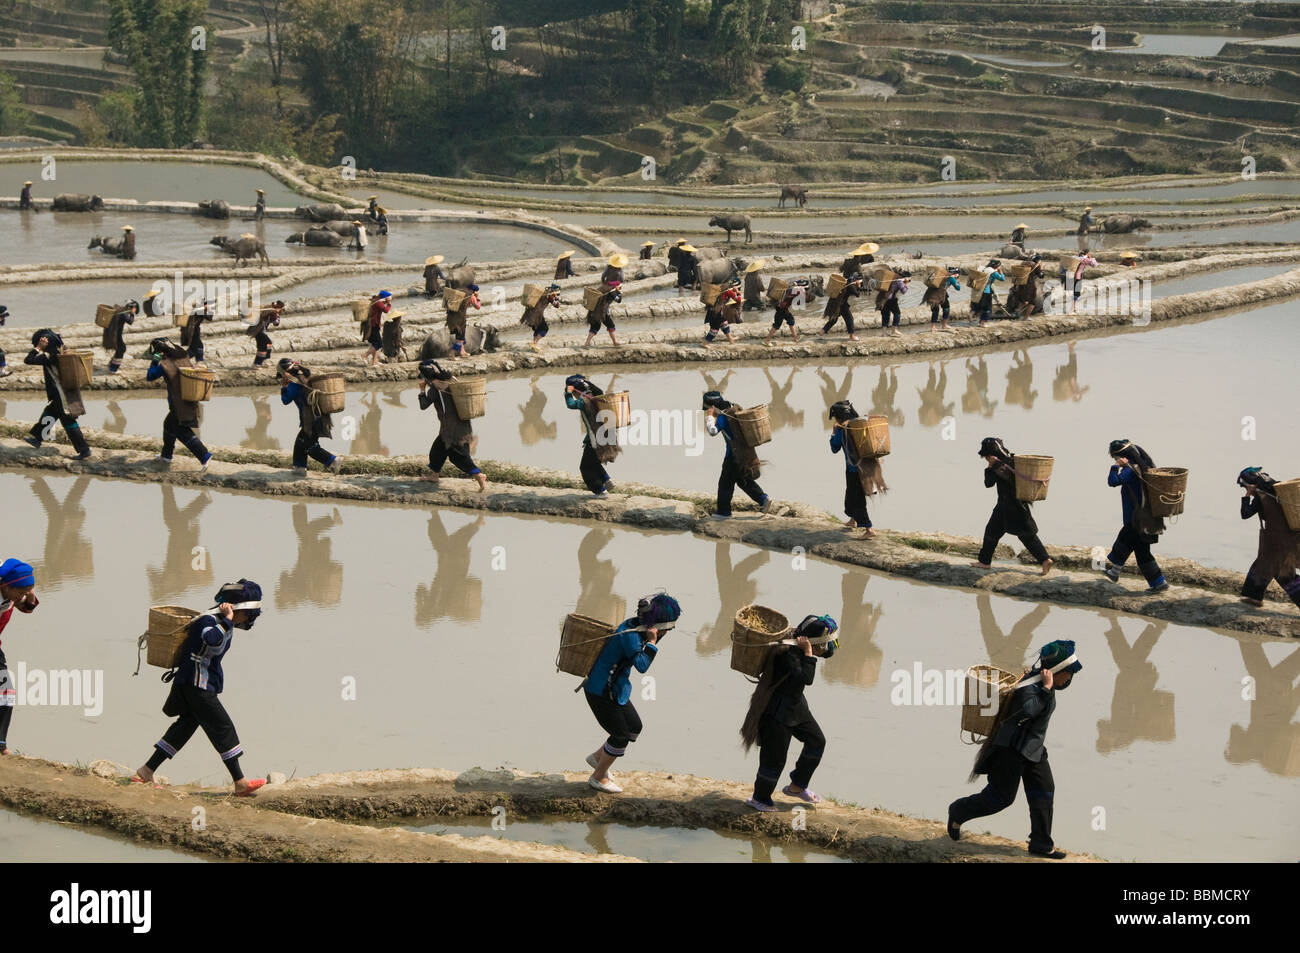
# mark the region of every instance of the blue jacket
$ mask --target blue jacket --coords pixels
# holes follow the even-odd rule
[[[730,425],[727,417],[721,413],[714,417],[714,422],[718,432],[724,439],[726,450],[724,456],[724,461],[733,457],[732,436]]]
[[[1121,488],[1122,512],[1124,525],[1128,525],[1134,522],[1137,510],[1141,503],[1143,491],[1141,480],[1136,472],[1132,468],[1120,466],[1116,464],[1111,467],[1108,477],[1108,485]]]
[[[583,684],[588,694],[609,699],[620,705],[626,704],[631,696],[630,669],[634,666],[640,672],[646,672],[657,654],[658,646],[646,642],[644,633],[634,630],[639,623],[635,617],[622,622],[602,649]]]
[[[833,453],[844,453],[847,472],[854,473],[858,472],[858,467],[853,459],[852,446],[846,446],[845,431],[838,427],[833,430],[830,440],[830,446]]]
[[[201,615],[191,622],[183,653],[176,678],[180,683],[218,694],[222,691],[224,682],[221,661],[232,645],[233,624],[215,611],[213,614]]]

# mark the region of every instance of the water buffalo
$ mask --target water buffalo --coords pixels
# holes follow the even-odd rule
[[[697,263],[697,273],[700,283],[721,284],[738,275],[740,264],[734,259],[721,258],[721,259],[704,261]]]
[[[805,188],[801,186],[782,186],[780,196],[778,207],[784,208],[787,199],[794,199],[802,209],[807,203],[807,193]]]
[[[199,213],[203,216],[209,218],[222,220],[229,219],[230,215],[230,206],[226,201],[218,199],[219,200],[204,200],[197,203]]]
[[[214,236],[209,243],[235,256],[237,266],[245,260],[251,260],[255,256],[259,256],[263,265],[270,265],[264,242],[251,234],[245,234],[236,239],[231,239],[226,236]]]
[[[1099,223],[1102,231],[1108,234],[1125,234],[1151,227],[1151,222],[1147,219],[1127,214],[1108,216]]]
[[[123,241],[119,238],[114,238],[95,235],[97,236],[92,237],[87,247],[89,251],[91,249],[99,248],[104,254],[118,256],[122,254]]]
[[[471,355],[479,353],[496,351],[499,346],[499,335],[496,329],[473,323],[466,327],[464,354]],[[428,334],[420,347],[419,360],[443,359],[452,356],[452,339],[450,331],[445,327],[440,327]]]
[[[714,216],[709,220],[709,227],[717,227],[725,229],[727,233],[727,242],[730,243],[732,231],[744,231],[746,244],[752,241],[751,221],[748,215],[733,212]]]
[[[332,231],[322,228],[312,228],[302,232],[291,233],[285,241],[290,244],[302,244],[314,247],[342,247],[344,242],[343,237]]]
[[[62,193],[54,197],[53,204],[53,211],[89,212],[101,210],[105,207],[103,200],[100,196],[81,193]]]
[[[714,246],[701,246],[696,249],[695,256],[697,262],[722,259],[726,257],[724,250]]]
[[[462,259],[460,263],[451,268],[445,280],[447,285],[453,289],[464,290],[470,285],[475,283],[476,270],[465,263],[466,259]]]
[[[334,203],[317,203],[297,207],[294,212],[297,217],[307,219],[314,222],[323,223],[331,221],[348,219],[348,214],[341,205]]]
[[[667,264],[665,260],[646,259],[638,260],[631,264],[625,272],[625,276],[635,280],[659,277],[667,274]]]
[[[998,254],[998,258],[1013,260],[1029,260],[1036,252],[1032,249],[1025,249],[1018,244],[1008,243],[1002,246]]]
[[[344,237],[352,237],[356,236],[359,230],[364,230],[365,226],[352,220],[332,220],[324,223],[320,227],[330,230]]]

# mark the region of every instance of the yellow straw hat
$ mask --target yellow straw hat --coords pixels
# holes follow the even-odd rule
[[[610,265],[616,268],[620,268],[624,267],[628,264],[628,260],[627,256],[620,253],[612,255],[608,261]]]
[[[865,242],[855,248],[852,254],[856,256],[861,255],[875,254],[880,248],[879,244],[874,242]]]
[[[1133,259],[1137,259],[1140,257],[1137,253],[1132,251],[1122,253],[1121,259],[1126,260]]]
[[[681,246],[687,244],[687,240],[684,238],[680,238],[675,241],[674,245]]]
[[[1027,224],[1022,222],[1016,225],[1015,228],[1020,229],[1029,227]]]
[[[256,235],[252,233],[242,233],[240,237],[243,238],[255,239]]]
[[[400,318],[404,316],[405,312],[403,311],[391,311],[388,316],[390,320]]]
[[[1088,206],[1084,208],[1085,213],[1086,212],[1090,212],[1094,209],[1093,208],[1092,206]]]
[[[27,180],[24,184],[25,186],[29,186],[33,184],[31,180]]]
[[[425,265],[437,265],[442,263],[446,258],[442,255],[434,255],[425,260]]]
[[[369,201],[373,201],[377,200],[377,195],[370,195],[367,200]]]
[[[744,269],[746,274],[757,272],[765,265],[765,261],[761,260],[757,260],[751,263]]]
[[[682,251],[689,253],[693,253],[697,251],[695,247],[687,243],[684,243],[679,246]]]
[[[125,231],[133,231],[133,227],[130,225],[125,225],[121,228]]]
[[[377,206],[377,211],[381,214],[386,214],[386,210],[384,207],[380,206],[378,208]]]
[[[257,189],[256,190],[257,194],[265,194],[265,190],[259,188]]]
[[[574,252],[573,250],[567,250],[563,252],[557,257],[561,260],[569,258],[573,256]]]
[[[145,300],[148,300],[160,294],[160,290],[155,289],[148,292],[144,297]]]
[[[655,242],[652,240],[648,240],[642,243],[642,247],[651,247],[655,245]]]

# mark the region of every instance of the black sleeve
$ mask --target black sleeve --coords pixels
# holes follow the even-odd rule
[[[1241,502],[1241,519],[1248,519],[1259,512],[1259,503],[1258,499],[1249,495],[1244,495]]]
[[[421,410],[427,409],[433,402],[433,394],[427,391],[418,393],[418,400]]]
[[[24,359],[24,363],[28,365],[39,366],[43,366],[49,364],[49,355],[41,352],[33,348]]]
[[[816,670],[816,659],[812,656],[804,655],[800,652],[801,677],[804,685],[809,686],[813,684]]]
[[[992,487],[996,485],[997,475],[992,467],[987,467],[984,473],[984,484],[986,488]]]

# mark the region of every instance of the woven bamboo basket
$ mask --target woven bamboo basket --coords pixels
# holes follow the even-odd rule
[[[1032,264],[1016,264],[1014,265],[1005,265],[1001,267],[1002,272],[1018,286],[1023,286],[1026,282],[1033,267]]]
[[[787,617],[772,609],[757,605],[748,605],[737,611],[733,624],[731,658],[731,668],[752,677],[760,675],[772,647],[788,635],[790,629]]]
[[[847,286],[847,280],[844,275],[837,273],[833,273],[829,277],[826,283],[826,292],[829,298],[835,298],[842,294]]]
[[[1275,486],[1275,490],[1278,501],[1282,508],[1288,525],[1293,531],[1300,531],[1300,478],[1286,481],[1278,482]]]
[[[942,287],[949,275],[947,268],[933,268],[928,270],[923,280],[926,287],[934,289]]]
[[[583,305],[586,310],[592,311],[599,307],[604,294],[599,287],[585,287],[583,290]]]
[[[449,391],[458,414],[463,421],[483,417],[486,411],[486,380],[483,376],[461,380],[452,380],[449,385]]]
[[[189,315],[179,312],[175,312],[172,316],[172,326],[176,328],[185,328],[190,320]]]
[[[717,301],[722,291],[722,286],[710,283],[701,283],[700,301],[706,305],[712,307]]]
[[[370,304],[369,300],[364,298],[355,300],[351,303],[351,307],[354,321],[360,322],[368,320]]]
[[[855,452],[859,458],[882,457],[891,454],[891,444],[888,418],[883,415],[872,415],[865,418],[859,417],[848,421],[845,427]]]
[[[93,351],[88,349],[62,351],[58,356],[59,377],[66,388],[79,389],[89,383],[93,373]]]
[[[1010,693],[1019,678],[1014,674],[990,665],[974,665],[967,670],[966,691],[961,713],[961,732],[968,732],[977,739],[988,736],[993,729],[1002,702]],[[997,704],[990,703],[997,698]]]
[[[561,641],[555,663],[557,671],[583,677],[587,676],[615,627],[603,621],[575,613],[567,615],[562,626]]]
[[[878,287],[887,289],[892,282],[900,277],[897,273],[887,266],[883,265],[873,265],[863,270],[864,277],[874,278],[877,282]]]
[[[1077,256],[1068,256],[1061,259],[1060,265],[1062,270],[1067,276],[1072,277],[1083,259]]]
[[[989,275],[980,270],[969,270],[964,273],[973,295],[981,293],[989,280]]]
[[[772,433],[768,407],[765,403],[751,407],[735,411],[729,414],[735,421],[739,427],[741,439],[752,449],[771,441]]]
[[[96,308],[95,323],[99,328],[107,328],[111,323],[114,314],[116,310],[113,305],[99,303]]]
[[[789,284],[781,279],[773,277],[769,281],[766,292],[766,296],[774,302],[778,303],[783,299],[789,288]]]
[[[450,287],[446,287],[443,291],[444,306],[446,310],[453,312],[459,311],[468,296],[466,292]]]
[[[206,368],[187,368],[179,368],[181,400],[190,402],[210,400],[216,379],[214,372]]]
[[[594,398],[597,415],[607,411],[611,416],[616,428],[620,428],[628,426],[630,422],[630,393],[625,391],[603,394]]]
[[[523,304],[526,308],[532,308],[541,300],[545,293],[545,289],[540,286],[531,284],[525,284],[522,289],[521,299]]]
[[[345,377],[343,373],[325,373],[312,376],[309,383],[316,409],[320,414],[330,414],[343,412],[345,404]]]
[[[176,667],[180,662],[184,645],[188,634],[188,625],[200,613],[187,608],[175,606],[156,606],[149,609],[147,636],[147,665],[170,669]]]
[[[1158,467],[1147,470],[1142,476],[1148,491],[1148,499],[1152,515],[1156,517],[1167,517],[1179,515],[1184,512],[1185,495],[1188,476],[1188,470],[1184,468],[1173,468]]]
[[[1050,456],[1023,454],[1015,454],[1012,459],[1012,466],[1015,476],[1015,490],[1017,500],[1024,502],[1041,501],[1047,499],[1049,481],[1053,470],[1054,458]]]

